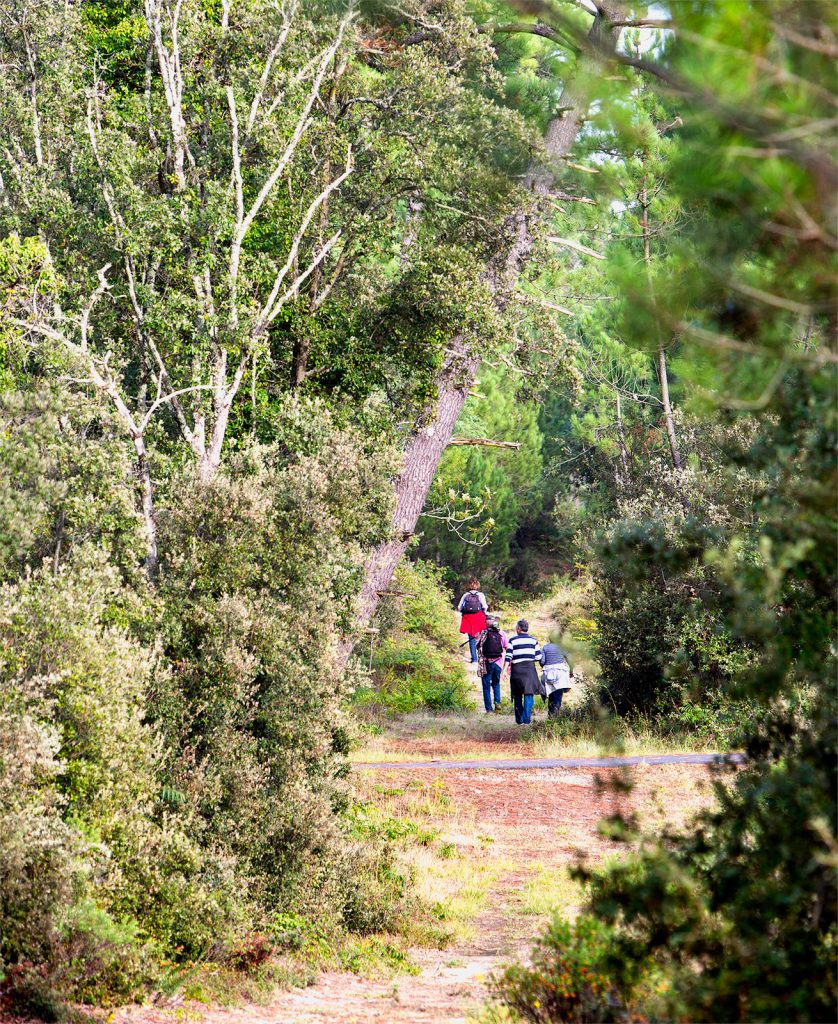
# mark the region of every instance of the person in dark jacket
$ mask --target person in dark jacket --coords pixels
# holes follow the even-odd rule
[[[516,623],[516,635],[509,640],[504,660],[510,667],[510,685],[515,714],[516,723],[522,725],[531,723],[534,696],[543,692],[535,663],[540,659],[541,650],[537,640],[529,634],[529,623],[524,618]]]
[[[542,670],[541,680],[546,692],[548,704],[548,717],[553,718],[558,716],[562,705],[563,696],[571,687],[571,681],[573,673],[564,652],[556,643],[548,642],[542,649],[540,659]]]

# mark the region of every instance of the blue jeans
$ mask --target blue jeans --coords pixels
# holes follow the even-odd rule
[[[468,636],[469,647],[471,656],[471,662],[477,662],[477,650],[476,643],[477,639],[476,636]]]
[[[516,724],[530,724],[534,700],[534,696],[529,694],[518,695],[513,693],[513,700]]]
[[[494,705],[499,706],[501,701],[500,688],[500,684],[502,665],[498,663],[491,662],[487,664],[487,672],[482,678],[484,706],[486,711],[493,711],[492,697],[494,696]]]
[[[560,711],[565,690],[556,690],[549,694],[548,699],[548,717],[557,717]]]

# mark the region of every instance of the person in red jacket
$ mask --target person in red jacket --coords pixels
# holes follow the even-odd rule
[[[476,638],[486,627],[486,613],[488,609],[488,604],[484,593],[479,590],[479,581],[473,577],[469,582],[469,590],[464,593],[458,604],[457,609],[462,615],[460,631],[468,636],[469,646],[472,664],[477,662]]]

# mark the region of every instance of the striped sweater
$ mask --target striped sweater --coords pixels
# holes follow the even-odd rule
[[[505,662],[513,664],[538,661],[542,653],[537,640],[527,633],[513,635],[509,640],[505,656]]]

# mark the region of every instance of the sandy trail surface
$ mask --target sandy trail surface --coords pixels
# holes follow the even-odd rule
[[[439,787],[441,774],[448,808],[438,822],[442,837],[456,846],[458,856],[476,864],[479,858],[493,858],[502,866],[468,935],[443,949],[413,948],[409,957],[420,973],[388,979],[367,979],[343,972],[324,972],[311,987],[281,993],[268,1005],[231,1009],[207,1008],[194,1004],[132,1009],[110,1018],[117,1024],[166,1024],[173,1021],[205,1021],[211,1024],[451,1024],[470,1020],[489,996],[489,976],[508,962],[526,957],[546,917],[526,905],[534,886],[550,872],[561,871],[580,857],[597,861],[618,849],[598,833],[598,821],[617,810],[636,810],[651,828],[682,819],[708,801],[709,769],[700,765],[643,765],[629,769],[511,769],[501,772],[489,769],[374,769],[367,778],[394,790],[424,782]],[[618,794],[606,784],[621,771],[630,771],[635,784],[631,794]]]

